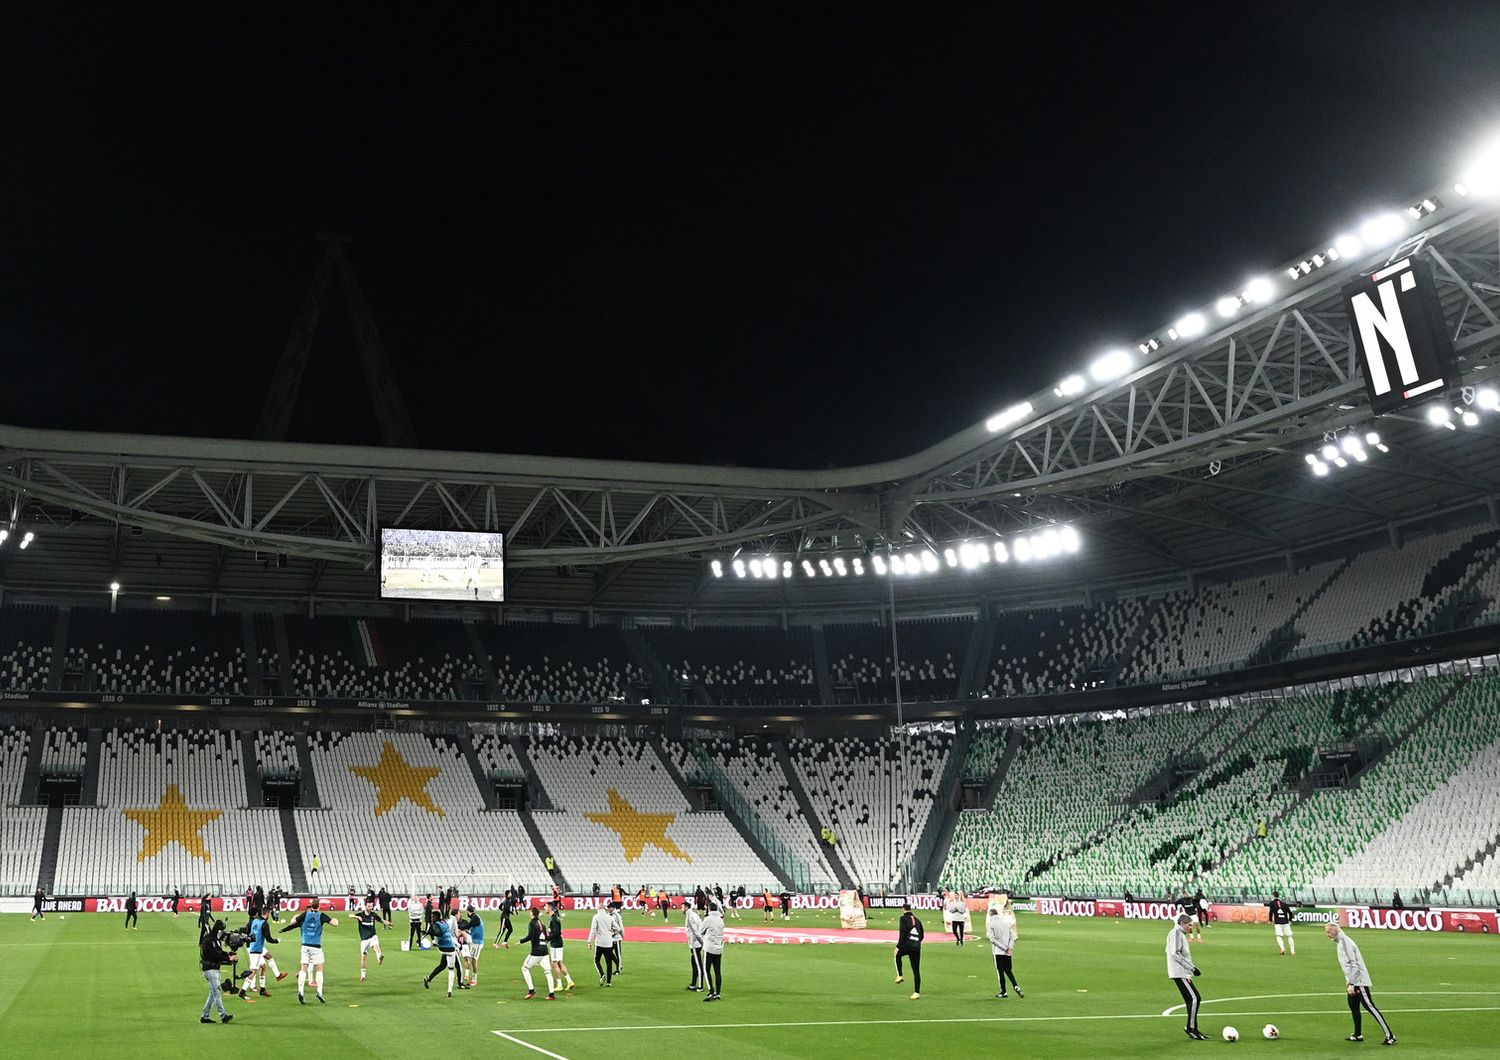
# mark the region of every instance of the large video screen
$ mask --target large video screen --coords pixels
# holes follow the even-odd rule
[[[400,599],[485,602],[504,601],[504,551],[502,534],[472,532],[385,528],[381,530],[380,591],[381,598]]]

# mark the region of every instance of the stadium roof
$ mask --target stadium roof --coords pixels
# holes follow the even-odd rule
[[[12,530],[0,553],[0,584],[7,594],[100,594],[117,579],[128,595],[300,601],[373,600],[379,527],[393,525],[505,532],[508,538],[508,608],[650,613],[839,610],[882,605],[889,590],[878,576],[853,574],[852,558],[918,548],[938,556],[968,540],[991,542],[1066,524],[1078,528],[1083,549],[1054,559],[902,576],[897,587],[904,606],[934,608],[1078,597],[1083,591],[1159,587],[1235,565],[1307,562],[1435,525],[1493,518],[1500,487],[1500,417],[1451,430],[1429,424],[1420,408],[1372,418],[1339,291],[1352,277],[1414,253],[1432,266],[1465,384],[1434,399],[1462,407],[1495,374],[1500,356],[1500,228],[1492,201],[1446,189],[1382,219],[1383,230],[1356,245],[1324,243],[1254,284],[1076,374],[1061,366],[1058,387],[1028,396],[992,418],[900,460],[827,471],[778,470],[0,428],[0,524]],[[1333,432],[1377,433],[1386,451],[1324,478],[1311,475],[1306,459]],[[795,563],[792,578],[714,578],[708,562],[740,556]],[[849,558],[846,575],[797,577],[802,559]]]

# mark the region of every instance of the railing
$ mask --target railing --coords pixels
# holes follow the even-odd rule
[[[719,765],[697,743],[689,742],[688,746],[702,774],[709,779],[722,802],[738,815],[757,840],[770,854],[780,868],[791,875],[784,885],[799,891],[810,892],[812,879],[809,866],[799,858],[779,839],[739,791]]]

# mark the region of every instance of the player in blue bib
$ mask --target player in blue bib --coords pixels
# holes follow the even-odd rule
[[[327,1003],[323,993],[324,977],[324,956],[322,947],[323,929],[325,925],[338,926],[338,920],[321,911],[319,898],[313,896],[308,909],[289,922],[286,931],[300,928],[301,942],[301,959],[298,981],[298,993],[299,1003],[305,1004],[304,988],[308,978],[313,978],[319,1002]]]
[[[456,943],[453,929],[447,919],[439,918],[434,920],[427,932],[435,941],[440,953],[438,965],[424,978],[424,988],[430,989],[431,981],[435,978],[446,968],[448,973],[447,997],[452,997],[455,982],[457,962],[456,957]]]
[[[472,902],[467,908],[465,917],[461,919],[459,925],[462,932],[467,935],[468,942],[462,949],[462,970],[465,974],[462,988],[471,988],[477,984],[477,970],[478,962],[483,950],[485,938],[485,925]]]

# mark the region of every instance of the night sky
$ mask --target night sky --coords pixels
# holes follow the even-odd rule
[[[1096,350],[1160,326],[1361,218],[1452,178],[1476,139],[1500,129],[1500,5],[1259,4],[1243,5],[982,5],[969,14],[767,7],[755,18],[677,5],[655,17],[572,4],[510,5],[482,16],[456,9],[247,5],[143,16],[139,10],[9,20],[0,44],[4,147],[0,184],[0,422],[61,428],[248,437],[318,256],[317,230],[343,229],[424,447],[817,468],[893,457],[932,443],[1085,363]],[[340,307],[321,342],[298,440],[374,442],[376,434]]]

